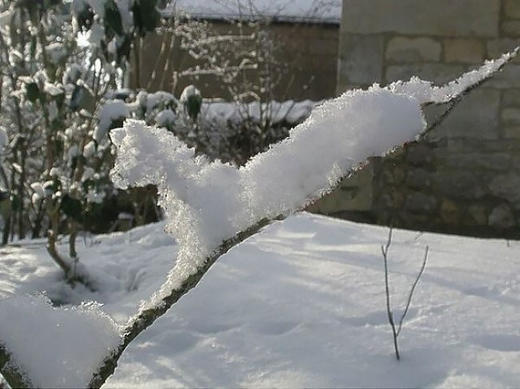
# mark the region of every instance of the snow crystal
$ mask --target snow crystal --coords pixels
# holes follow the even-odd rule
[[[95,141],[99,143],[105,136],[110,128],[114,120],[123,119],[129,116],[129,110],[127,106],[123,101],[117,100],[113,100],[107,102],[103,105],[99,114],[99,123],[93,136]]]
[[[121,341],[118,326],[95,304],[85,304],[75,308],[54,308],[45,296],[15,296],[0,301],[0,338],[10,352],[14,363],[27,373],[35,387],[86,387],[95,369],[101,363],[105,355]],[[35,332],[35,323],[37,323],[37,331]]]
[[[45,198],[45,191],[42,184],[39,182],[35,182],[30,185],[31,189],[37,194],[39,198]]]
[[[429,82],[421,80],[417,77],[412,77],[409,82],[398,81],[391,84],[388,88],[395,93],[401,93],[413,96],[418,100],[420,104],[429,103],[445,103],[462,92],[469,87],[488,77],[494,73],[510,59],[519,50],[520,46],[511,52],[503,54],[499,59],[487,61],[479,68],[466,73],[457,79],[443,86],[438,87]]]
[[[161,104],[167,104],[176,101],[175,97],[170,93],[162,91],[157,92],[148,94],[145,92],[139,92],[138,97],[138,101],[144,106],[146,106],[147,112],[150,112]]]
[[[179,101],[184,104],[188,103],[189,98],[193,96],[201,96],[200,92],[194,85],[190,85],[185,88],[181,94],[180,99]]]
[[[175,121],[176,117],[174,112],[170,109],[168,109],[160,112],[156,115],[155,120],[158,126],[167,126],[171,125],[176,122]]]

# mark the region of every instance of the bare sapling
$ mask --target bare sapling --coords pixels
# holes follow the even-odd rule
[[[381,249],[384,263],[385,283],[386,306],[389,323],[392,329],[393,341],[396,359],[400,361],[400,355],[398,343],[398,338],[401,332],[404,321],[410,307],[414,292],[419,281],[425,269],[429,251],[429,246],[426,246],[424,256],[420,270],[413,283],[408,295],[405,308],[396,327],[395,321],[391,306],[391,298],[389,288],[388,256],[389,249],[392,242],[392,237],[393,229],[392,226],[389,230],[388,240],[386,244],[381,246]]]

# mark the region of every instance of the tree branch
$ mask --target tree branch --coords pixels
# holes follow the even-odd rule
[[[206,261],[204,265],[197,272],[186,279],[178,289],[172,290],[170,294],[162,299],[162,303],[155,307],[143,311],[125,331],[122,342],[116,350],[108,357],[105,360],[93,377],[89,384],[89,388],[100,388],[117,367],[117,363],[121,355],[126,348],[140,333],[153,324],[153,322],[166,313],[171,306],[177,302],[180,298],[197,285],[202,278],[219,258],[231,249],[258,232],[264,227],[275,221],[284,219],[284,217],[280,216],[271,220],[264,219],[248,229],[239,233],[232,238],[223,242]]]

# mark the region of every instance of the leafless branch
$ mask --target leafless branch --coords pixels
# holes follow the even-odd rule
[[[397,331],[397,336],[400,334],[404,320],[408,312],[414,292],[417,285],[424,271],[426,264],[428,256],[429,250],[429,246],[426,246],[425,251],[425,253],[421,268],[415,280],[409,293],[407,301],[405,310],[402,315],[400,320],[399,323]]]
[[[388,319],[392,331],[395,354],[397,360],[400,360],[400,355],[398,343],[398,338],[400,334],[404,320],[409,310],[415,289],[425,269],[428,256],[429,248],[430,247],[426,246],[424,258],[419,272],[409,292],[405,309],[400,318],[397,330],[396,328],[393,313],[391,307],[391,300],[389,286],[388,256],[389,249],[391,245],[393,228],[390,226],[388,237],[386,244],[381,246],[381,250],[383,258],[384,264],[385,293],[386,297],[386,307]]]

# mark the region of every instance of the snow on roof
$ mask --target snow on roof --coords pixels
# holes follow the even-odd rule
[[[189,14],[194,17],[213,19],[257,19],[266,17],[278,21],[285,21],[306,22],[339,24],[341,18],[342,0],[174,0],[171,5],[171,10],[181,10]]]

